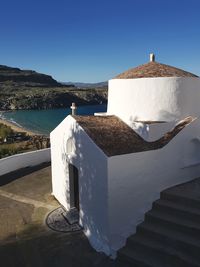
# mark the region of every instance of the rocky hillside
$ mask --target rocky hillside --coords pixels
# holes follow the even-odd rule
[[[28,86],[63,86],[55,80],[50,76],[45,74],[38,73],[34,71],[30,70],[22,70],[18,68],[14,68],[2,65],[0,65],[0,83],[9,82],[14,84],[21,83]]]
[[[69,107],[73,101],[78,105],[81,105],[105,103],[107,102],[107,88],[98,88],[80,89],[76,88],[73,84],[67,85],[63,85],[55,80],[49,75],[41,74],[34,71],[28,70],[21,70],[17,68],[13,68],[1,65],[0,66],[0,110],[35,109],[43,109],[60,108]]]
[[[74,102],[78,105],[88,105],[106,103],[107,101],[107,90],[100,89],[100,90],[96,89],[88,90],[73,90],[65,88],[61,91],[56,88],[50,88],[53,90],[48,92],[44,91],[40,92],[24,91],[10,93],[0,94],[0,110],[15,110],[22,109],[26,110],[31,109],[48,109],[59,108],[70,107],[72,102]]]

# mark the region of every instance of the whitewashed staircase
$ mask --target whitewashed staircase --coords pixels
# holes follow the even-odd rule
[[[118,259],[122,264],[123,267],[129,266],[154,267],[200,267],[200,178],[199,178],[192,181],[166,190],[161,193],[160,199],[154,202],[151,210],[145,214],[145,218],[144,222],[137,226],[137,233],[128,238],[126,246],[118,252]]]

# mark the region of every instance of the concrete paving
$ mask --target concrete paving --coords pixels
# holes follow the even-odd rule
[[[47,214],[59,206],[59,204],[51,195],[51,171],[50,166],[43,165],[38,167],[28,168],[6,175],[0,177],[0,266],[5,267],[33,267],[55,267],[94,267],[105,267],[122,266],[118,262],[110,259],[101,253],[97,253],[90,245],[87,239],[82,232],[70,233],[61,233],[53,231],[46,226],[45,221]]]

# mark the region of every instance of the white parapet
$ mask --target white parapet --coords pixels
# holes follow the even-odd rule
[[[18,154],[1,159],[0,160],[0,176],[13,171],[23,168],[31,166],[35,166],[45,162],[47,162],[51,161],[50,150],[50,148],[45,148],[47,149],[43,149],[35,151],[34,151]]]

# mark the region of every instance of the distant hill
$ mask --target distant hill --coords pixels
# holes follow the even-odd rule
[[[9,67],[4,65],[0,65],[0,83],[4,83],[6,82],[13,83],[13,85],[22,84],[28,86],[41,86],[45,87],[54,86],[59,87],[57,86],[62,86],[62,84],[53,79],[50,75],[42,74],[32,70],[22,70],[18,68]]]
[[[106,80],[105,82],[93,83],[89,83],[73,82],[62,82],[62,84],[67,85],[74,85],[78,88],[80,89],[83,88],[104,88],[108,87],[108,83]]]

